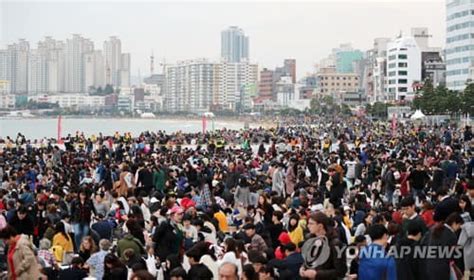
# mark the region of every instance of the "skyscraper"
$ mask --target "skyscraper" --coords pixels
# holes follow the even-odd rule
[[[94,47],[93,42],[88,39],[83,38],[80,34],[74,34],[72,39],[67,39],[66,45],[65,56],[65,91],[78,93],[84,91],[84,54],[93,51]]]
[[[28,70],[29,48],[29,43],[22,38],[18,43],[8,45],[7,49],[0,54],[0,79],[3,80],[9,81],[10,89],[11,93],[28,93]]]
[[[108,41],[105,41],[103,47],[105,57],[106,77],[106,83],[115,86],[120,86],[120,72],[122,61],[121,40],[114,36],[111,36]]]
[[[474,1],[454,0],[446,0],[446,48],[445,52],[446,58],[446,85],[449,89],[456,90],[463,90],[465,87],[468,79],[472,79],[469,74],[474,65],[474,56],[471,55],[474,50],[474,35],[472,31],[474,19]]]
[[[121,55],[121,66],[119,72],[119,86],[124,87],[130,87],[130,82],[131,70],[130,72],[131,64],[131,58],[130,53],[124,53],[122,54]]]
[[[257,87],[258,73],[258,64],[251,64],[247,62],[233,63],[223,62],[218,65],[218,92],[213,101],[213,104],[227,110],[236,110],[238,105],[243,106],[239,109],[242,109],[249,106],[251,96],[249,92],[245,92],[245,88]]]
[[[35,50],[31,50],[29,53],[28,66],[28,94],[34,94],[43,93],[48,91],[47,53],[42,49]]]
[[[242,29],[236,26],[230,26],[229,28],[221,32],[221,57],[224,61],[233,63],[235,62],[248,61],[249,57],[249,38],[244,33]]]
[[[95,51],[84,54],[84,79],[85,79],[84,83],[84,87],[83,91],[88,92],[91,86],[97,89],[100,87],[105,88],[105,67],[103,54],[99,49]]]
[[[166,74],[165,109],[170,112],[192,112],[197,113],[209,111],[211,105],[217,93],[218,88],[217,81],[217,64],[203,59],[197,60],[183,61],[171,66],[167,67]]]
[[[51,93],[64,92],[65,90],[65,46],[64,42],[56,40],[50,37],[46,37],[43,41],[38,42],[38,50],[46,55],[46,69],[47,89],[46,91]]]

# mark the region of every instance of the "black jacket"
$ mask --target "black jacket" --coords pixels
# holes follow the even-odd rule
[[[451,213],[457,212],[461,212],[458,201],[452,197],[448,197],[439,202],[435,207],[433,219],[438,222],[440,221],[444,221]]]
[[[170,221],[165,221],[160,224],[156,230],[152,238],[155,243],[155,252],[159,257],[161,261],[165,260],[168,255],[175,254],[179,254],[183,244],[183,232],[179,229],[172,225]]]
[[[422,276],[424,265],[421,258],[414,256],[414,251],[416,247],[421,247],[421,244],[417,241],[406,238],[402,238],[397,245],[398,252],[407,252],[400,257],[396,259],[396,264],[397,278],[407,280],[415,280],[422,279]],[[401,247],[412,248],[408,253],[405,249],[402,249],[406,251],[402,251]]]
[[[61,270],[59,274],[58,280],[81,280],[87,277],[88,277],[88,273],[81,269],[77,268],[67,268],[69,269]]]
[[[292,277],[294,279],[301,279],[299,274],[299,270],[302,265],[303,265],[304,261],[303,257],[302,257],[301,253],[297,253],[295,252],[284,259],[284,262],[287,268],[291,271]]]
[[[450,280],[450,266],[449,264],[451,260],[458,261],[459,263],[460,259],[453,259],[443,258],[437,257],[439,258],[429,258],[425,260],[425,270],[426,276],[421,279],[434,280]],[[441,230],[439,236],[435,237],[433,233],[436,229],[436,227],[432,228],[425,238],[422,240],[423,245],[434,246],[443,248],[448,247],[450,248],[456,246],[457,242],[457,235],[444,225],[443,225]]]
[[[90,223],[91,219],[91,215],[92,213],[96,214],[96,211],[91,200],[85,200],[85,204],[81,204],[80,200],[76,198],[71,204],[71,221],[74,223]]]
[[[333,280],[340,279],[344,278],[347,271],[346,257],[344,253],[340,256],[338,256],[338,252],[336,249],[336,247],[342,248],[342,244],[338,238],[334,236],[334,238],[329,239],[330,253],[329,257],[326,262],[320,265],[316,268],[317,274],[317,280]]]
[[[17,214],[16,212],[9,223],[17,232],[19,234],[33,235],[34,229],[34,224],[32,220],[28,215],[22,220],[19,219]]]

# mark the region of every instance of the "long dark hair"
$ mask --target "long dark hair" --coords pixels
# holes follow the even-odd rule
[[[444,222],[439,222],[434,228],[432,233],[432,237],[435,239],[439,239],[440,238],[444,228],[444,224],[445,225],[451,226],[456,223],[458,224],[462,224],[465,222],[464,221],[461,216],[458,212],[454,212],[449,215]]]
[[[299,225],[299,223],[300,217],[296,214],[292,214],[290,217],[289,221],[288,222],[288,231],[291,232],[295,230]],[[291,220],[293,219],[297,221],[295,225],[293,227],[291,224]]]
[[[472,204],[470,198],[466,195],[462,195],[460,198],[460,202],[461,200],[464,201],[466,204],[464,210],[464,212],[466,212],[470,214],[472,210]]]
[[[56,233],[60,233],[68,240],[70,240],[70,236],[66,233],[65,226],[63,222],[59,222],[55,224],[55,231]]]
[[[236,258],[240,258],[240,253],[238,249],[238,244],[236,240],[232,238],[229,238],[225,240],[226,250],[226,252],[234,252],[236,256]]]

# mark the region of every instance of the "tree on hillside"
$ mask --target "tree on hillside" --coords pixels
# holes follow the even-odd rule
[[[461,101],[461,108],[462,112],[466,114],[469,113],[472,117],[474,114],[474,84],[470,83],[465,89],[460,99]]]
[[[112,86],[113,85],[107,84],[105,87],[104,92],[103,90],[104,95],[106,95],[110,94],[114,92],[114,90]]]

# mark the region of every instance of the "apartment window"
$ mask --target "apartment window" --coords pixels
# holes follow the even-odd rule
[[[406,76],[407,75],[407,71],[398,71],[398,75],[401,76]],[[396,75],[395,74],[395,72],[392,73],[394,73],[392,76]]]
[[[390,72],[389,73],[390,78],[391,76],[395,76],[396,74],[396,72],[394,71]],[[401,72],[400,70],[399,73]]]
[[[334,86],[334,83],[331,83],[331,86]]]
[[[389,84],[395,84],[396,82],[396,80],[394,79],[390,79],[389,82]]]
[[[399,54],[398,57],[400,59],[407,59],[407,55],[405,54]]]
[[[346,77],[343,77],[343,80],[346,80]]]
[[[399,64],[398,62],[398,67],[403,67],[403,68],[407,67],[408,64],[405,62],[400,62]]]
[[[335,78],[337,79],[338,81],[340,77],[339,76]]]
[[[390,55],[389,58],[389,60],[395,60],[396,56],[397,55]]]
[[[396,63],[390,63],[388,67],[390,68],[388,69],[395,68],[396,67]]]
[[[340,84],[341,83],[336,83],[336,86],[339,86]]]
[[[400,92],[407,92],[407,87],[399,87],[398,90]]]
[[[399,79],[398,82],[400,84],[407,84],[407,79]]]
[[[349,83],[348,82],[348,86],[351,86],[353,84]]]
[[[358,80],[358,77],[354,77],[355,80]]]
[[[343,83],[343,86],[346,86],[346,83]]]

